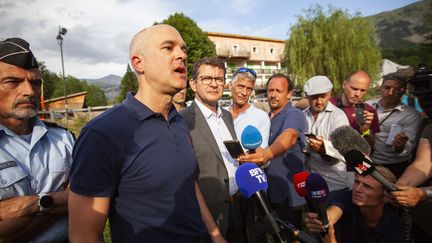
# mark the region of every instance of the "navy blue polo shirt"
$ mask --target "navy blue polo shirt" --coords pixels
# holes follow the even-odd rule
[[[304,171],[304,162],[305,158],[302,150],[306,143],[304,134],[307,130],[307,123],[304,114],[298,109],[292,106],[289,102],[282,110],[271,119],[270,135],[269,140],[269,145],[273,144],[277,137],[285,130],[289,128],[295,129],[298,132],[299,136],[295,145],[282,155],[276,158],[272,159],[270,164],[266,169],[266,173],[269,187],[267,191],[269,198],[272,203],[285,204],[292,206],[297,206],[305,204],[305,200],[296,193],[293,184],[293,175],[300,172]]]
[[[206,233],[204,227],[195,193],[195,183],[197,168],[197,163],[186,123],[172,106],[167,122],[161,114],[152,112],[147,106],[136,100],[130,92],[123,103],[107,111],[90,122],[83,130],[76,144],[73,154],[73,164],[71,170],[71,190],[78,194],[93,197],[111,197],[109,217],[113,242],[197,242]]]
[[[339,207],[343,212],[341,219],[339,219],[335,226],[336,235],[338,242],[345,243],[384,243],[388,242],[397,243],[404,243],[404,229],[402,221],[395,211],[386,204],[384,207],[383,215],[380,221],[376,227],[371,227],[367,225],[363,218],[359,207],[352,203],[352,191],[348,191],[335,197],[330,201],[329,205],[333,205]]]

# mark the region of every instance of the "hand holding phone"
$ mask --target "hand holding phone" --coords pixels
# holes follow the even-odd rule
[[[317,136],[315,134],[309,133],[305,133],[305,135],[306,137],[316,139]]]
[[[240,143],[240,141],[236,140],[228,140],[223,142],[232,158],[235,159],[236,159],[240,156],[245,154],[242,147]]]
[[[363,125],[365,122],[364,112],[365,110],[365,104],[363,103],[356,103],[354,106],[355,113],[355,117],[356,121],[359,125]]]

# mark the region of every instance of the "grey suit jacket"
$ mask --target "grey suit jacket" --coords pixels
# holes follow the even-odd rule
[[[228,200],[229,196],[228,173],[225,166],[221,153],[215,139],[203,114],[195,102],[193,102],[190,106],[181,111],[180,113],[188,124],[199,167],[199,176],[198,183],[208,206],[223,235],[225,235],[228,225],[229,204]],[[222,117],[233,139],[237,139],[234,128],[233,121],[231,113],[222,108]]]

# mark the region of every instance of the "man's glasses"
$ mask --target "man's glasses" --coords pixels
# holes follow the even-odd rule
[[[218,85],[225,85],[225,78],[223,77],[218,77],[204,76],[200,76],[199,78],[203,84],[208,85],[210,85],[211,84],[214,79],[216,83]]]
[[[256,80],[257,76],[257,75],[255,71],[251,69],[244,67],[240,68],[233,74],[233,78],[234,77],[239,73],[244,73],[248,72],[254,76]]]

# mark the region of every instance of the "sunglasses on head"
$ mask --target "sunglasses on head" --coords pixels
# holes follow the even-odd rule
[[[248,72],[254,76],[256,79],[257,77],[257,75],[255,71],[251,69],[245,67],[241,67],[243,68],[239,68],[234,74],[233,77],[237,75],[239,73],[244,73]]]

